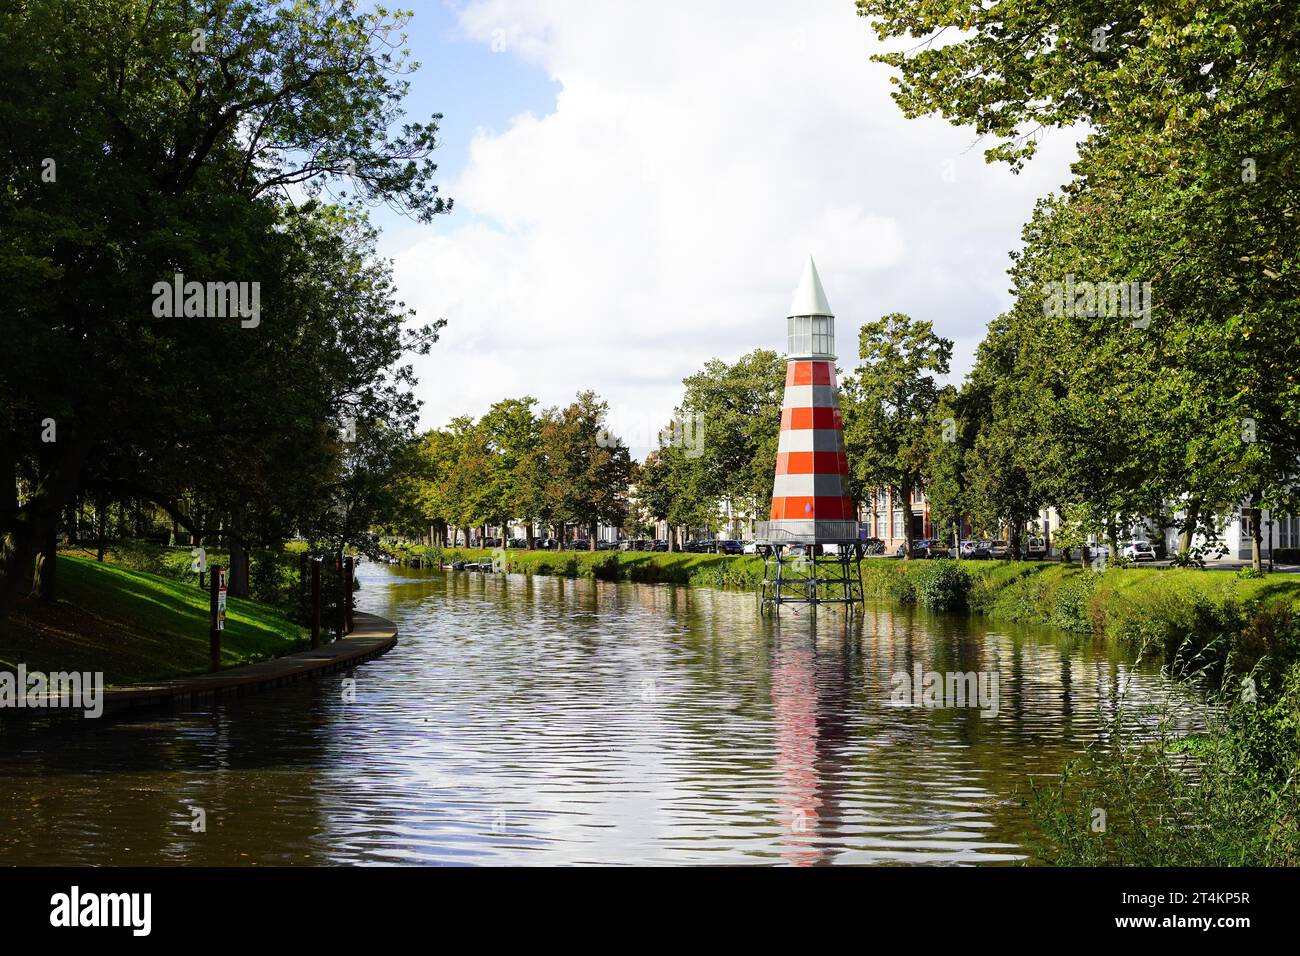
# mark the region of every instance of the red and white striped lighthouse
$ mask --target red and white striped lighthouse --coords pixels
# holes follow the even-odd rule
[[[845,485],[848,471],[835,373],[834,319],[813,260],[809,257],[792,303],[788,319],[788,362],[768,535],[769,540],[809,543],[858,540],[857,511]]]

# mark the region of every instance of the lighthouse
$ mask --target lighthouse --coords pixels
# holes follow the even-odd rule
[[[787,370],[769,528],[770,535],[804,543],[835,542],[858,539],[856,508],[846,489],[848,471],[836,380],[834,344],[834,318],[813,260],[809,256],[787,317]]]
[[[787,368],[770,515],[756,537],[767,566],[763,584],[764,603],[851,603],[862,599],[857,567],[862,555],[856,506],[847,489],[848,468],[835,370],[834,318],[812,256],[808,258],[787,316]]]

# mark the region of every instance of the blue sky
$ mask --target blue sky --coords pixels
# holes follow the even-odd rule
[[[425,427],[439,426],[458,414],[480,415],[499,398],[533,395],[544,406],[566,403],[578,390],[592,388],[610,403],[613,428],[640,456],[669,418],[681,394],[681,379],[715,357],[730,361],[755,348],[783,349],[784,316],[807,255],[814,254],[837,321],[839,366],[848,373],[856,363],[857,327],[894,310],[929,320],[955,343],[953,381],[965,375],[986,324],[1009,304],[1005,269],[1035,200],[1066,181],[1076,136],[1069,130],[1046,139],[1039,157],[1021,176],[985,163],[973,133],[936,118],[905,120],[889,96],[889,69],[870,60],[875,38],[849,0],[679,0],[654,6],[571,0],[425,0],[409,28],[412,54],[423,66],[413,78],[407,109],[413,119],[443,112],[439,184],[456,209],[427,226],[376,210],[402,298],[426,319],[446,318],[444,338],[417,366]]]
[[[477,130],[503,131],[515,117],[527,113],[543,115],[553,110],[559,87],[539,65],[493,50],[491,45],[468,37],[459,24],[457,11],[464,8],[464,3],[447,3],[440,0],[427,0],[414,4],[416,11],[407,31],[412,59],[421,65],[409,78],[410,92],[403,106],[410,121],[425,121],[431,114],[442,113],[440,146],[435,155],[440,183],[447,183],[465,171],[471,139]],[[418,226],[382,207],[373,211],[372,220],[388,234],[384,246],[390,254],[420,231],[452,224],[440,221],[431,226]],[[459,218],[473,214],[470,210],[457,213]]]

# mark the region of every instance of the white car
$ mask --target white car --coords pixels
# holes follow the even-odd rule
[[[747,541],[743,543],[742,552],[744,554],[757,554],[757,546],[755,542],[751,541]]]
[[[1152,544],[1147,541],[1135,541],[1124,544],[1122,551],[1123,558],[1134,561],[1156,561],[1156,553]]]

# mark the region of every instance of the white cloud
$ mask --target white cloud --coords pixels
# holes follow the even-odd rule
[[[783,348],[784,314],[807,253],[814,254],[838,321],[841,367],[853,367],[857,325],[892,310],[932,319],[942,333],[959,340],[955,372],[964,372],[984,326],[1007,303],[1005,268],[1034,200],[1065,181],[1074,136],[1056,136],[1024,175],[985,165],[972,133],[936,119],[906,121],[889,97],[889,69],[869,61],[875,38],[849,2],[666,3],[653,6],[561,0],[480,0],[461,10],[461,25],[469,38],[541,66],[561,88],[552,114],[519,117],[502,132],[477,134],[463,176],[444,187],[457,209],[435,232],[395,253],[401,294],[423,314],[450,320],[443,340],[418,367],[429,426],[460,413],[479,414],[495,399],[529,393],[553,405],[588,387],[651,428],[666,420],[680,393],[680,380],[712,357],[733,358],[756,347]]]

